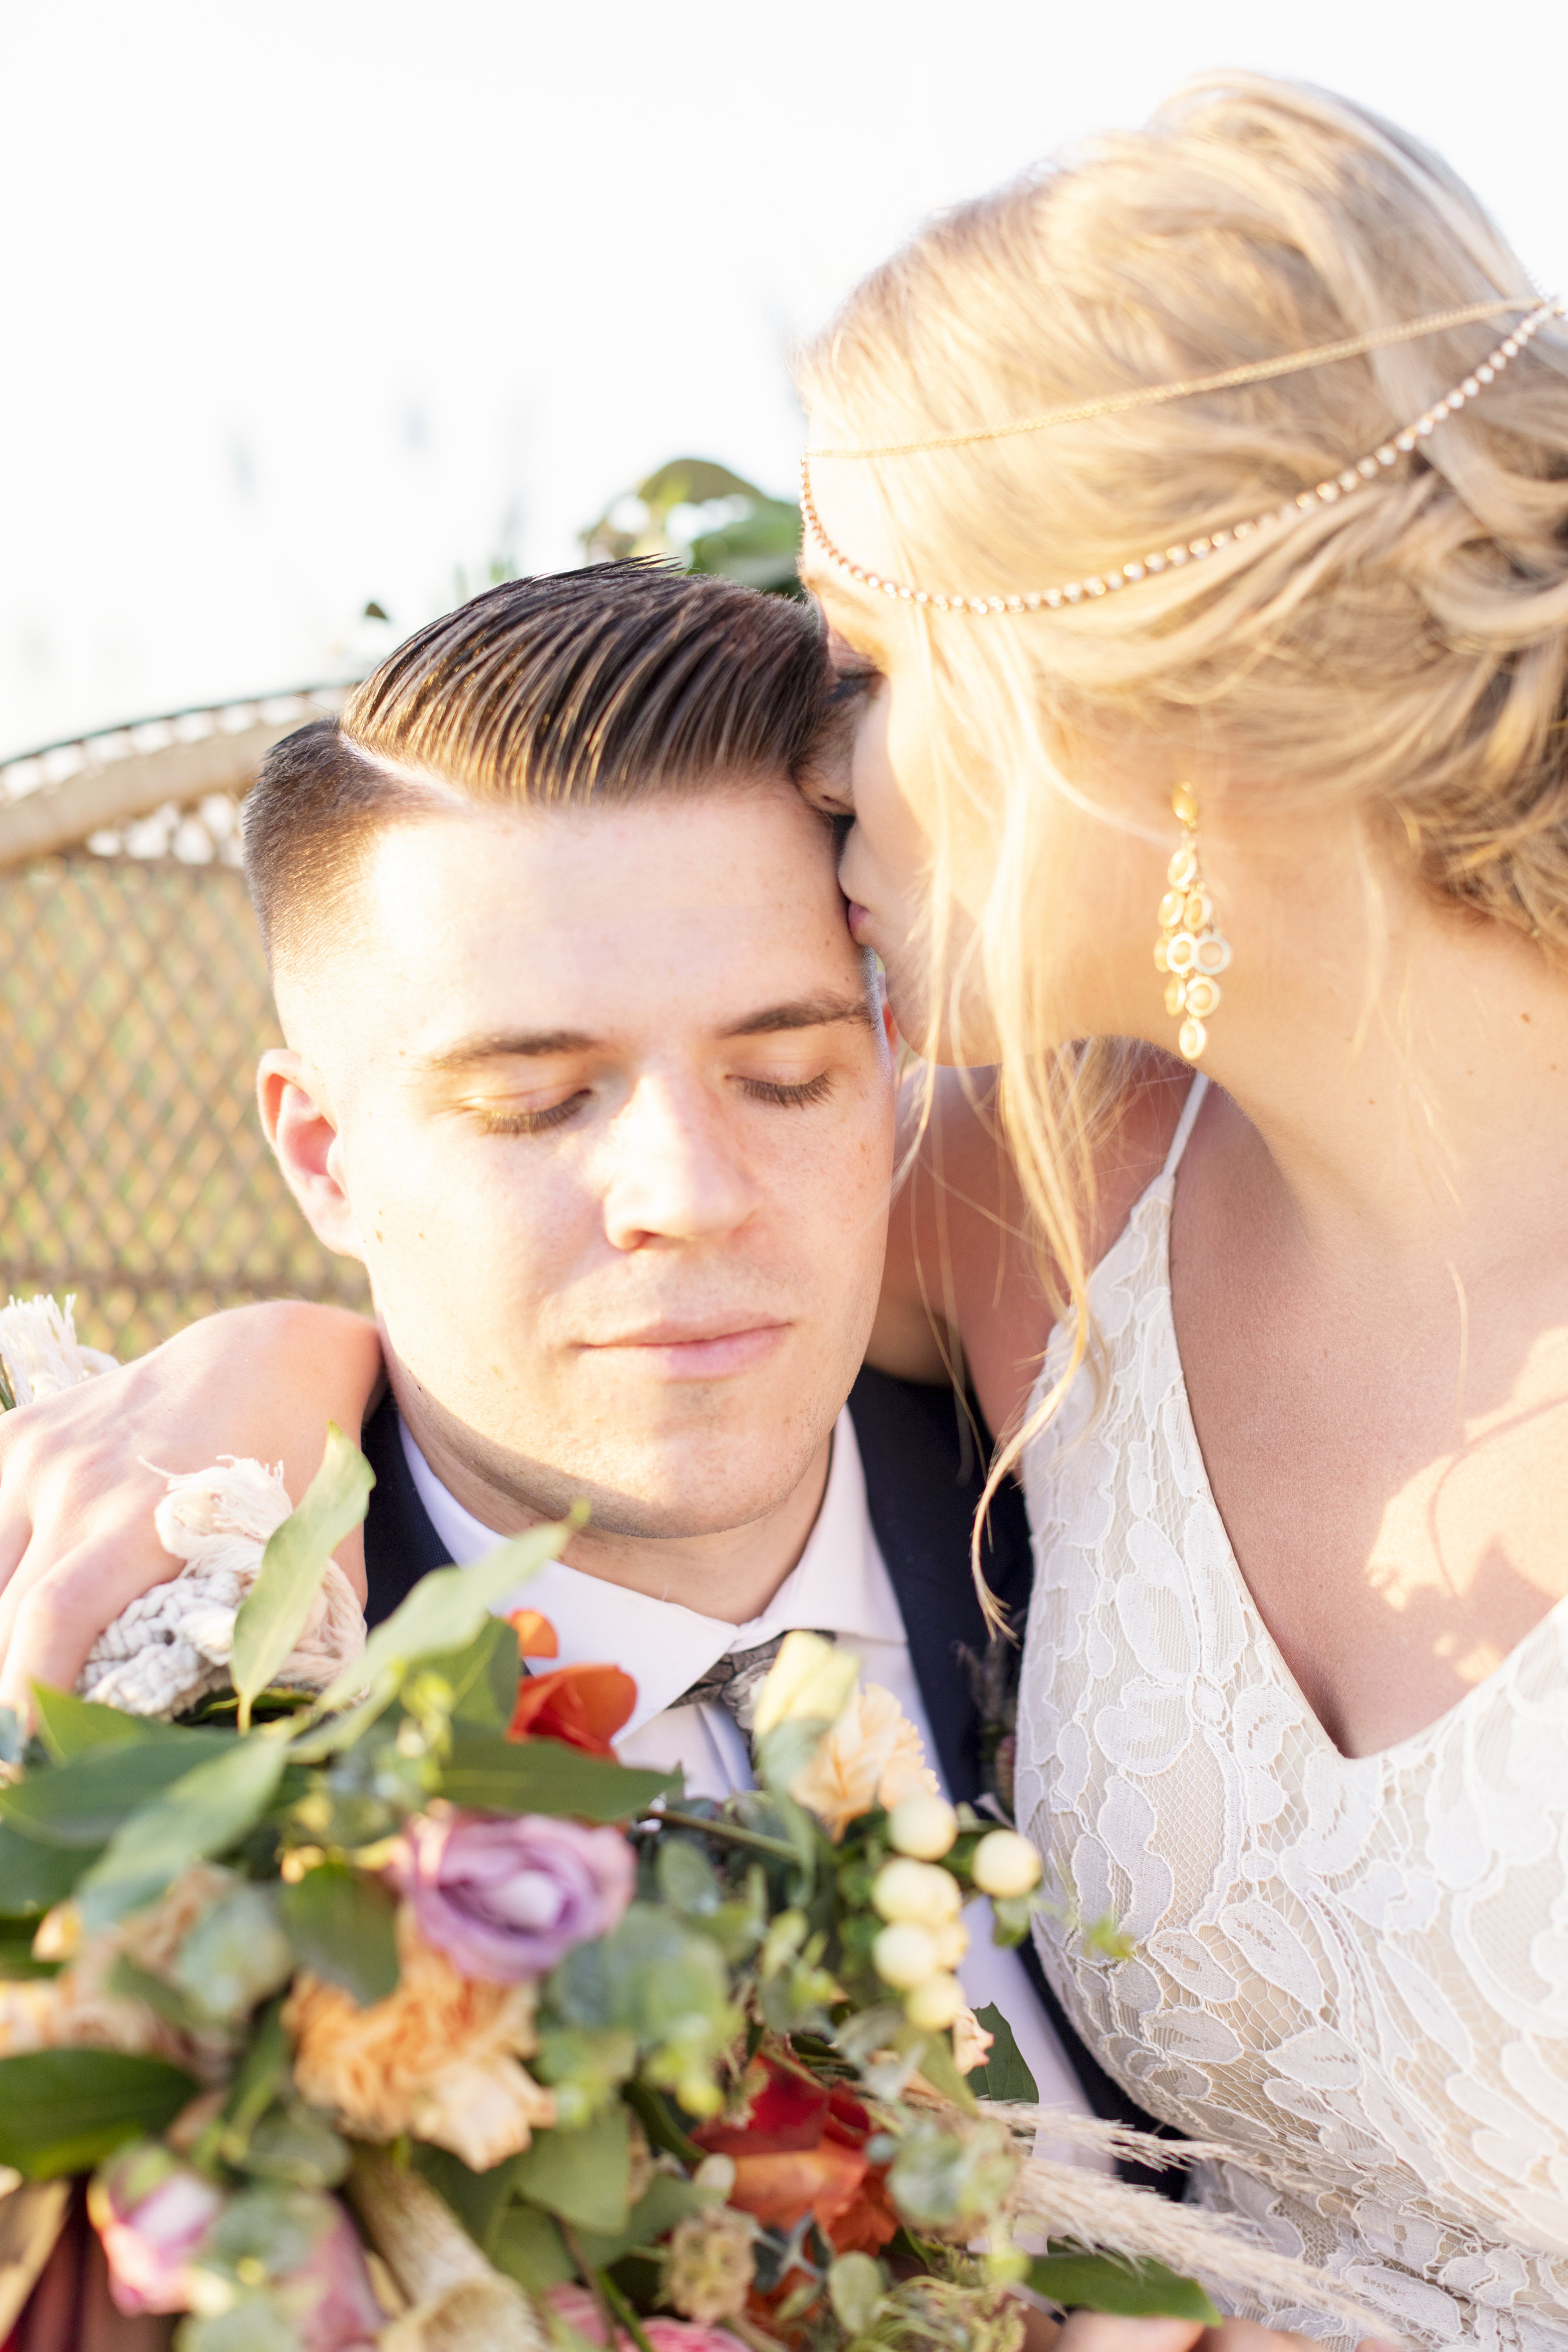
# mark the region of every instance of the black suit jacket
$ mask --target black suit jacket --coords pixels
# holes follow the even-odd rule
[[[865,1474],[870,1519],[900,1605],[947,1790],[955,1801],[975,1802],[982,1794],[982,1717],[966,1659],[983,1655],[989,1639],[969,1569],[971,1531],[983,1481],[986,1440],[969,1436],[952,1392],[865,1370],[848,1399]],[[401,1442],[395,1406],[389,1391],[364,1428],[362,1444],[376,1475],[365,1528],[369,1623],[382,1622],[426,1572],[447,1564],[447,1553],[418,1496]],[[983,1558],[988,1583],[1021,1633],[1032,1584],[1033,1557],[1022,1491],[1009,1480],[994,1499]],[[1019,1957],[1091,2107],[1099,2116],[1146,2130],[1161,2128],[1101,2069],[1068,2021],[1030,1943]],[[1158,2187],[1169,2186],[1168,2177],[1123,2165],[1123,2176]]]

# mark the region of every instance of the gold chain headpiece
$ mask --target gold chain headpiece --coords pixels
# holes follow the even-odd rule
[[[1564,315],[1564,303],[1553,298],[1531,304],[1521,299],[1476,305],[1206,376],[1131,391],[997,427],[905,444],[818,449],[803,457],[801,508],[805,525],[835,571],[861,585],[916,604],[980,615],[1060,607],[1114,593],[1290,521],[1357,490],[1493,383],[1549,319]],[[815,506],[810,476],[811,457],[844,458],[908,455],[974,444],[1261,380],[1355,356],[1375,348],[1523,309],[1529,315],[1452,390],[1377,449],[1284,504],[1210,534],[1129,561],[1100,574],[1026,594],[982,598],[929,591],[891,581],[851,562],[827,536]]]

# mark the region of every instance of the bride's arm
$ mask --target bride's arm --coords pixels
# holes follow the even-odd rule
[[[346,1310],[294,1302],[244,1307],[209,1317],[137,1361],[37,1404],[0,1415],[0,1702],[26,1711],[33,1680],[70,1688],[96,1637],[132,1600],[174,1573],[178,1564],[157,1542],[152,1515],[165,1488],[156,1471],[201,1469],[226,1453],[281,1464],[288,1490],[297,1503],[320,1465],[329,1419],[355,1437],[383,1370],[375,1326]],[[363,1547],[357,1531],[336,1556],[363,1595]]]

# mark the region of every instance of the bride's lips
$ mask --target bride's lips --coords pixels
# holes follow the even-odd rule
[[[858,946],[868,945],[872,918],[868,909],[861,903],[851,899],[847,902],[847,919],[851,936]]]
[[[762,1362],[781,1343],[789,1326],[782,1323],[756,1323],[731,1328],[696,1328],[672,1324],[657,1325],[611,1340],[590,1343],[594,1353],[621,1355],[637,1370],[669,1381],[718,1379],[747,1371]]]

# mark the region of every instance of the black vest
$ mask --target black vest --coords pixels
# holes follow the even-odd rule
[[[864,1469],[870,1520],[900,1604],[911,1657],[949,1794],[956,1801],[976,1802],[983,1792],[983,1719],[969,1662],[985,1653],[988,1635],[970,1572],[970,1540],[990,1440],[967,1433],[952,1392],[865,1370],[848,1400]],[[418,1496],[400,1439],[397,1413],[390,1391],[364,1427],[363,1447],[376,1475],[365,1527],[369,1623],[381,1622],[426,1571],[447,1564],[447,1552]],[[1021,1635],[1032,1585],[1033,1556],[1022,1492],[1009,1480],[994,1499],[983,1557],[987,1581]],[[1146,2131],[1161,2129],[1102,2070],[1073,2030],[1027,1941],[1019,1950],[1026,1972],[1095,2114]],[[1171,2177],[1124,2165],[1123,2177],[1181,2194]]]

